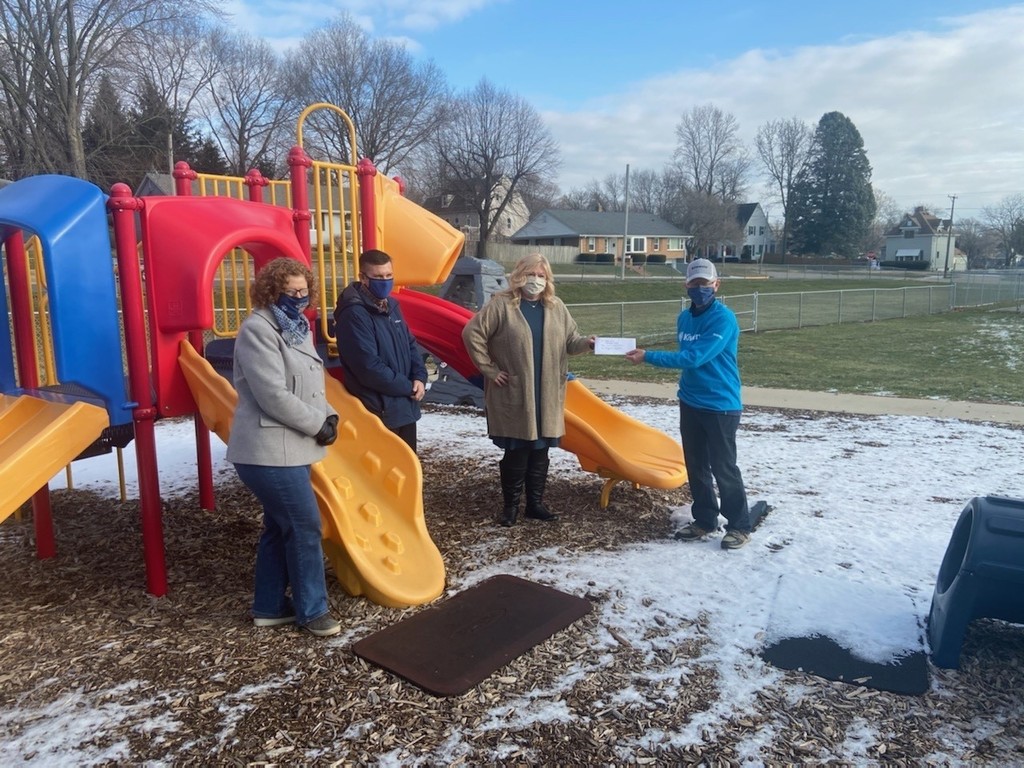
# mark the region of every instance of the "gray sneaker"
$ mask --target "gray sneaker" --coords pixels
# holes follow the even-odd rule
[[[255,627],[274,627],[291,624],[295,622],[296,616],[293,614],[276,617],[254,617],[253,622]]]
[[[695,541],[706,537],[711,531],[702,527],[694,522],[692,522],[675,532],[674,537],[676,540],[687,541]]]
[[[338,634],[341,630],[341,625],[329,614],[325,614],[304,625],[303,628],[312,634],[319,637],[328,637]]]
[[[721,539],[721,548],[727,550],[733,550],[741,548],[749,542],[750,538],[750,534],[745,532],[731,530],[726,532],[725,536]]]

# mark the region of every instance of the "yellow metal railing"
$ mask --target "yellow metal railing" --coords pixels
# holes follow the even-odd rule
[[[328,325],[340,293],[357,276],[357,255],[359,251],[359,199],[356,169],[356,139],[354,125],[346,113],[334,105],[319,103],[307,107],[298,117],[297,132],[298,145],[302,147],[304,122],[313,111],[324,109],[334,111],[345,122],[351,151],[348,163],[312,162],[309,185],[311,264],[320,285],[319,311],[322,336],[332,345],[335,340]],[[247,252],[236,248],[226,255],[218,269],[214,294],[215,307],[213,335],[220,337],[235,336],[243,318],[252,310],[248,289],[253,276],[253,260]],[[245,177],[196,174],[197,195],[250,199]],[[293,207],[292,183],[288,180],[269,180],[262,199],[266,203],[289,208]]]
[[[359,251],[359,203],[357,167],[357,145],[354,124],[346,113],[335,105],[322,102],[308,106],[300,115],[297,122],[297,144],[303,149],[303,131],[306,119],[317,110],[330,110],[341,118],[346,127],[349,151],[348,163],[313,161],[311,177],[312,197],[310,204],[312,217],[311,238],[313,268],[321,287],[319,312],[322,337],[333,347],[336,340],[330,331],[329,322],[340,293],[358,275],[357,258]]]

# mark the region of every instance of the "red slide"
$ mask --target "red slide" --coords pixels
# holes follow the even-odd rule
[[[462,332],[466,324],[474,315],[472,311],[454,303],[420,291],[401,289],[392,294],[398,301],[409,328],[420,344],[430,353],[468,379],[480,375],[468,354],[462,340]]]

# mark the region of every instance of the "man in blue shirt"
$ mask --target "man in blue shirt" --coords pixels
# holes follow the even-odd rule
[[[634,364],[645,363],[659,367],[681,369],[678,393],[680,404],[680,433],[693,503],[691,509],[693,522],[676,532],[676,538],[685,541],[698,540],[717,530],[719,512],[727,519],[726,533],[721,542],[722,549],[739,549],[749,541],[752,526],[742,476],[737,464],[736,435],[742,410],[741,385],[737,360],[739,326],[733,311],[714,299],[720,283],[714,264],[706,259],[694,259],[687,267],[686,289],[692,305],[677,316],[677,335],[679,347],[678,352],[633,350],[625,355]],[[713,481],[717,482],[721,505],[716,498]]]

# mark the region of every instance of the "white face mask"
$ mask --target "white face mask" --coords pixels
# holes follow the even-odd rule
[[[547,283],[546,278],[531,275],[527,277],[523,287],[524,292],[532,296],[537,296],[543,292]]]

